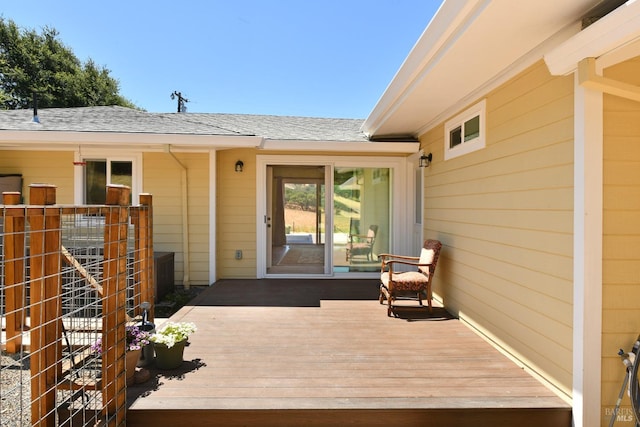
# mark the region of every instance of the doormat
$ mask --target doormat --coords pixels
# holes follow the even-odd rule
[[[286,254],[277,265],[294,265],[307,264],[324,265],[324,245],[296,245],[294,246],[290,246]]]

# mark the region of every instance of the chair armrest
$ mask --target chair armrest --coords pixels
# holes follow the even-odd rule
[[[408,265],[418,267],[432,266],[432,263],[419,263],[406,261],[400,260],[390,260],[392,261],[387,261],[383,264],[394,266],[393,265],[397,264]]]
[[[394,259],[407,260],[411,260],[415,261],[420,259],[420,257],[412,256],[407,256],[384,253],[383,254],[379,254],[378,257],[384,261],[388,258]]]
[[[349,240],[352,241],[353,241],[355,237],[355,239],[366,239],[371,238],[371,236],[359,234],[351,234],[353,235],[349,235]]]

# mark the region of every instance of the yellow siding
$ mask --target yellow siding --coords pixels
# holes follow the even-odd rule
[[[573,139],[573,77],[557,78],[551,76],[541,61],[487,96],[487,143],[484,149],[444,162],[444,125],[437,126],[421,137],[423,150],[434,154],[432,165],[425,170],[425,236],[441,239],[445,246],[435,279],[435,292],[442,297],[446,307],[477,328],[534,371],[546,378],[567,395],[571,393],[572,375]]]
[[[175,252],[175,282],[181,285],[184,272],[183,263],[181,177],[180,169],[176,163],[167,153],[145,153],[143,160],[143,191],[153,195],[154,205],[154,246],[156,251],[168,251]],[[179,153],[175,156],[188,168],[189,191],[189,226],[191,275],[190,280],[191,285],[209,285],[209,278],[209,157],[207,153],[189,154]],[[2,151],[0,153],[0,173],[18,173],[23,174],[25,201],[28,202],[28,185],[36,182],[57,185],[57,201],[61,204],[74,204],[74,177],[73,152]]]
[[[602,394],[603,414],[614,406],[625,372],[624,367],[617,355],[618,349],[630,350],[640,331],[640,140],[640,103],[604,94],[604,140],[603,155],[604,159],[603,220],[603,293]],[[636,85],[640,85],[640,59],[636,58],[607,70],[605,76]],[[629,403],[625,396],[625,406]]]
[[[183,246],[182,195],[181,167],[168,153],[145,153],[143,158],[144,172],[143,191],[153,195],[154,211],[154,250],[175,252],[175,276],[177,284],[182,284],[182,278],[185,273]],[[175,153],[176,158],[187,168],[188,192],[188,206],[190,271],[189,280],[190,285],[209,285],[209,279],[209,169],[209,153]]]
[[[257,256],[256,247],[256,151],[250,149],[223,150],[217,153],[217,255],[218,278],[255,278],[257,274],[256,269]],[[237,160],[241,160],[245,163],[243,173],[235,172],[234,168]],[[242,260],[235,260],[235,250],[242,250],[243,256]]]
[[[256,268],[257,258],[256,247],[257,243],[256,228],[256,191],[266,191],[265,187],[256,189],[256,155],[273,155],[308,156],[310,152],[291,152],[245,149],[233,149],[217,151],[217,252],[216,256],[217,264],[217,279],[226,278],[255,278],[257,274]],[[241,173],[235,173],[234,167],[237,160],[243,160],[245,170]],[[335,156],[336,152],[314,152],[313,156]],[[343,156],[362,156],[362,152],[342,152]],[[244,257],[240,260],[235,260],[235,250],[242,250]],[[388,157],[389,154],[367,153],[367,155]]]
[[[0,174],[5,174],[18,173],[23,175],[23,195],[26,203],[29,199],[29,184],[40,183],[51,184],[57,186],[56,192],[57,202],[61,204],[73,204],[73,199],[74,177],[73,163],[74,157],[72,152],[42,151],[0,151]]]

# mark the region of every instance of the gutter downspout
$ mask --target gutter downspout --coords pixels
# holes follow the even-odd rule
[[[185,290],[190,289],[190,267],[189,244],[189,234],[188,197],[188,180],[187,169],[177,158],[171,151],[171,145],[167,143],[164,147],[165,153],[169,154],[181,170],[181,207],[182,225],[183,259],[183,285]]]

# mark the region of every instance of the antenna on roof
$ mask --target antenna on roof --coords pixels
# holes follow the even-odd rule
[[[182,92],[175,91],[170,95],[172,100],[176,98],[177,97],[178,98],[177,111],[178,113],[182,113],[186,112],[186,108],[185,103],[190,101],[189,100],[183,97],[181,93]]]

